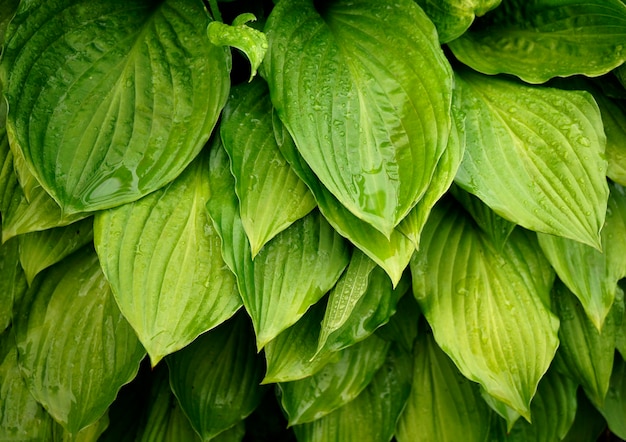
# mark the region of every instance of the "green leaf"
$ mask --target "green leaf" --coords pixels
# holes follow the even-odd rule
[[[606,420],[611,431],[620,438],[626,439],[626,419],[623,418],[626,416],[626,363],[623,358],[616,354],[608,392],[603,406],[598,408]]]
[[[212,191],[212,195],[207,204],[207,208],[222,239],[224,259],[236,276],[239,289],[245,307],[253,322],[259,350],[283,331],[300,319],[311,305],[315,304],[337,281],[349,261],[349,250],[342,239],[321,216],[318,211],[313,211],[276,236],[252,260],[251,251],[242,226],[235,189],[234,179],[230,172],[228,157],[217,139],[211,150],[209,179]]]
[[[518,421],[521,416],[518,412],[514,410],[509,406],[490,395],[481,386],[480,392],[482,397],[489,407],[499,415],[506,423],[506,428],[503,433],[509,434],[514,424]],[[492,420],[492,428],[500,429],[502,426],[502,421]]]
[[[296,381],[278,384],[282,406],[288,417],[290,426],[313,421],[327,415],[357,397],[367,386],[372,380],[375,374],[383,365],[390,343],[374,335],[367,339],[346,349],[337,362],[328,364],[312,376]]]
[[[0,440],[7,441],[26,441],[47,440],[50,436],[53,423],[52,419],[30,393],[23,379],[19,369],[17,351],[13,331],[9,329],[0,335]]]
[[[474,21],[474,17],[483,15],[500,4],[501,0],[445,0],[441,1],[429,0],[417,0],[417,2],[424,10],[437,27],[440,43],[447,43],[461,36],[470,26]]]
[[[394,434],[396,423],[404,407],[409,394],[412,372],[412,356],[401,351],[396,347],[392,347],[389,352],[385,364],[380,368],[367,388],[358,396],[347,404],[322,418],[309,423],[293,426],[298,442],[323,441],[359,441],[363,442],[390,441]]]
[[[96,254],[90,247],[85,247],[44,272],[36,279],[27,292],[14,319],[14,323],[21,371],[32,394],[67,431],[74,434],[98,420],[113,401],[121,386],[130,381],[136,375],[139,364],[145,353],[130,326],[117,307],[108,284],[100,268]]]
[[[508,435],[507,439],[516,442],[525,442],[530,441],[545,442],[560,441],[565,437],[575,418],[577,401],[576,396],[577,386],[576,382],[554,370],[549,370],[540,382],[535,396],[531,405],[532,424],[519,419]]]
[[[166,355],[184,347],[202,333],[218,325],[233,315],[242,306],[235,279],[224,263],[220,250],[221,242],[206,212],[206,203],[210,195],[208,179],[208,155],[200,155],[175,181],[138,201],[98,213],[95,218],[94,227],[95,245],[104,271],[120,309],[132,326],[146,349],[154,366]]]
[[[608,163],[607,176],[612,180],[626,187],[626,103],[622,100],[613,100],[601,93],[595,92],[594,97],[601,111],[605,131],[607,139],[606,151],[606,155]]]
[[[12,320],[14,305],[18,305],[27,288],[27,281],[23,270],[19,262],[19,247],[17,238],[0,245],[0,333],[4,332],[9,326]]]
[[[460,94],[466,116],[467,145],[464,158],[456,177],[457,184],[478,197],[502,217],[531,230],[562,236],[600,248],[599,232],[604,222],[608,192],[605,176],[607,164],[604,155],[606,140],[598,107],[590,94],[524,85],[510,80],[483,76],[464,69],[457,77],[457,90]]]
[[[231,160],[232,171],[235,178],[235,188],[240,204],[241,220],[251,246],[252,257],[255,257],[263,246],[277,234],[308,213],[317,205],[308,189],[286,162],[278,148],[272,124],[272,107],[267,86],[263,80],[257,79],[250,84],[238,86],[231,90],[231,94],[223,113],[220,131],[223,144]]]
[[[28,233],[18,236],[19,246],[19,260],[25,273],[28,283],[31,284],[35,276],[44,269],[60,261],[64,258],[87,244],[92,242],[93,238],[93,219],[89,218],[64,227],[59,227],[47,230]]]
[[[5,36],[6,29],[15,12],[21,0],[1,0],[0,7],[0,47],[4,44]],[[0,83],[0,92],[3,86]],[[0,122],[0,127],[2,124]]]
[[[446,354],[439,348],[430,334],[423,334],[417,341],[414,351],[414,367],[412,388],[407,404],[398,423],[396,437],[399,442],[408,441],[412,442],[453,441],[481,442],[485,441],[490,429],[491,411],[481,397],[478,385],[471,382],[461,374]]]
[[[599,439],[601,434],[606,428],[606,423],[603,417],[591,403],[581,389],[578,389],[576,413],[574,420],[566,436],[561,440],[564,442],[584,442],[595,441]]]
[[[407,296],[403,296],[399,301],[397,305],[397,312],[391,317],[389,322],[383,327],[377,330],[377,335],[385,339],[393,342],[399,345],[405,352],[412,352],[414,346],[414,342],[418,334],[418,325],[421,314],[417,302],[412,294]]]
[[[531,233],[518,229],[513,232],[502,250],[498,250],[465,213],[458,209],[449,199],[434,209],[424,230],[422,246],[412,260],[413,291],[421,309],[433,330],[436,341],[468,379],[480,383],[488,393],[529,419],[530,413],[529,406],[539,381],[547,369],[557,349],[558,320],[549,310],[549,297],[554,275]]]
[[[557,357],[562,359],[562,368],[565,374],[575,380],[584,388],[587,395],[594,404],[601,405],[604,401],[608,388],[613,365],[617,328],[621,323],[624,313],[624,299],[616,299],[612,310],[608,315],[600,333],[595,326],[586,315],[579,301],[561,282],[557,280],[552,292],[554,309],[560,320],[559,338],[560,344]]]
[[[616,350],[619,351],[623,358],[626,358],[626,309],[624,303],[624,298],[625,298],[623,289],[625,280],[621,280],[618,286],[616,294],[616,299],[613,308],[623,309],[624,315],[620,324],[616,332]],[[617,304],[621,299],[622,305]]]
[[[205,34],[209,19],[201,0],[168,0],[157,3],[138,0],[114,0],[85,3],[78,0],[22,1],[8,31],[9,37],[0,65],[0,79],[6,86],[5,94],[10,108],[7,125],[12,149],[21,154],[41,185],[59,204],[65,214],[103,209],[136,200],[174,180],[199,152],[208,139],[226,99],[229,82],[230,56],[226,50],[210,44]]]
[[[316,7],[312,0],[287,0],[276,5],[266,23],[269,46],[264,65],[264,74],[269,83],[272,99],[280,117],[294,138],[298,151],[331,194],[353,214],[389,237],[395,227],[422,197],[431,183],[435,168],[446,147],[451,125],[451,93],[453,82],[451,69],[439,46],[435,28],[420,8],[411,0],[393,2],[368,0],[334,2]]]
[[[246,55],[250,62],[251,66],[251,73],[249,79],[250,82],[255,75],[264,57],[268,47],[267,37],[261,32],[244,24],[252,21],[256,21],[256,17],[250,13],[245,13],[240,15],[233,20],[232,26],[216,21],[209,23],[207,30],[208,37],[212,44],[219,46],[231,46],[240,50]]]
[[[262,359],[256,354],[253,336],[247,316],[241,313],[231,320],[204,334],[191,344],[180,351],[168,357],[167,362],[170,369],[170,384],[183,410],[202,439],[207,440],[235,425],[251,413],[261,401],[262,389],[259,384],[263,376],[263,368]]]
[[[539,243],[545,255],[563,282],[580,300],[585,311],[597,329],[601,330],[604,319],[610,310],[614,300],[618,281],[626,275],[626,256],[623,252],[626,247],[626,189],[616,184],[611,184],[605,223],[601,233],[602,252],[580,243],[563,238],[539,234]]]
[[[415,248],[409,237],[413,232],[412,225],[404,225],[410,231],[406,235],[401,233],[399,227],[392,232],[389,239],[369,224],[356,217],[342,205],[324,186],[299,154],[291,137],[287,132],[281,122],[275,117],[274,125],[280,150],[297,174],[307,185],[312,192],[318,204],[319,210],[337,232],[346,238],[386,271],[395,287],[399,282],[403,273],[409,262]]]
[[[507,73],[515,75],[530,83],[542,83],[553,77],[580,74],[595,76],[605,74],[626,61],[624,42],[626,38],[626,5],[620,0],[537,0],[530,2],[522,0],[507,0],[502,6],[478,21],[472,29],[448,45],[460,61],[478,71],[487,74]]]

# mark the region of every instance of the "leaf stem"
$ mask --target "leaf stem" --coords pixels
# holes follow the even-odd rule
[[[209,0],[209,4],[212,16],[215,21],[222,22],[222,19],[221,14],[218,7],[217,0]]]

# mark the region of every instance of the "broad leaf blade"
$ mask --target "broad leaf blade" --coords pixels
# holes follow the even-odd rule
[[[150,356],[153,366],[164,356],[184,347],[202,333],[218,325],[233,315],[241,306],[235,279],[224,263],[220,250],[221,242],[206,213],[206,203],[210,195],[207,155],[201,155],[172,183],[135,202],[98,213],[94,222],[95,242],[103,270],[111,284],[115,298],[122,312],[133,327]]]
[[[604,404],[599,410],[606,420],[611,431],[620,438],[626,439],[626,419],[623,418],[626,416],[626,363],[620,355],[616,354],[608,392]]]
[[[564,442],[585,442],[598,440],[601,434],[606,428],[606,422],[603,417],[598,411],[590,402],[582,390],[579,388],[577,396],[576,415],[567,435],[561,440]]]
[[[220,126],[220,133],[224,147],[229,155],[240,205],[241,220],[250,243],[252,256],[256,256],[261,248],[278,233],[311,211],[316,205],[314,198],[305,185],[285,161],[277,146],[272,123],[272,107],[266,83],[260,78],[249,84],[236,87],[231,90],[230,98],[225,108]]]
[[[273,103],[295,141],[301,155],[332,195],[355,216],[370,224],[387,237],[420,199],[430,184],[436,166],[445,148],[451,124],[450,108],[452,83],[451,69],[439,46],[435,29],[421,9],[412,1],[386,2],[363,0],[357,2],[339,1],[317,7],[313,0],[291,0],[281,2],[274,8],[266,24],[269,46],[264,65],[265,76],[269,83]]]
[[[549,366],[558,345],[558,320],[549,310],[553,272],[530,233],[519,230],[513,232],[503,249],[499,251],[467,216],[447,199],[435,208],[424,230],[424,243],[412,260],[413,292],[434,333],[437,343],[451,358],[467,378],[480,383],[489,394],[502,401],[527,418],[531,416],[529,406],[539,381]]]
[[[565,237],[599,248],[599,233],[604,221],[608,191],[605,177],[607,164],[604,155],[606,140],[598,107],[589,93],[528,86],[506,79],[492,78],[464,70],[457,75],[458,88],[466,115],[467,144],[464,158],[456,177],[457,184],[477,196],[501,216],[528,229]]]
[[[19,246],[17,238],[0,245],[0,333],[4,332],[9,326],[12,320],[13,315],[14,305],[18,305],[27,288],[27,282],[24,272],[19,263]]]
[[[12,36],[7,42],[0,69],[0,79],[6,86],[5,94],[11,109],[7,126],[14,151],[19,151],[38,180],[67,213],[99,210],[135,200],[172,181],[199,152],[207,140],[226,99],[230,56],[226,50],[212,45],[205,36],[209,19],[201,1],[169,0],[158,3],[135,0],[95,1],[86,5],[79,0],[23,1],[7,32]]]
[[[583,244],[563,238],[540,234],[539,243],[546,256],[556,271],[559,277],[578,298],[581,302],[587,314],[598,330],[602,330],[602,324],[614,301],[618,282],[622,278],[626,276],[626,256],[623,252],[626,247],[626,189],[616,184],[612,184],[606,215],[605,224],[601,234],[602,253],[597,250]]]
[[[414,369],[411,393],[398,424],[396,435],[399,442],[461,441],[480,442],[485,441],[490,429],[491,411],[480,395],[478,386],[463,376],[445,353],[439,348],[430,334],[424,334],[419,338],[414,350]]]
[[[68,432],[74,434],[98,420],[113,401],[119,389],[136,375],[140,361],[145,353],[132,329],[117,307],[108,284],[100,268],[96,254],[90,247],[85,247],[44,272],[29,288],[14,320],[21,371],[31,393]]]
[[[473,28],[458,39],[450,43],[450,48],[459,60],[476,70],[486,74],[507,73],[516,75],[528,83],[542,83],[553,77],[580,74],[596,76],[606,73],[623,63],[626,59],[624,44],[626,40],[626,5],[620,0],[538,0],[530,2],[523,0],[507,0],[504,5],[477,22]]]
[[[189,418],[194,428],[201,436],[203,440],[207,440],[235,425],[251,413],[261,400],[262,390],[259,384],[263,376],[263,361],[256,353],[252,332],[246,315],[240,313],[231,320],[204,334],[184,349],[168,357],[167,362],[170,369],[170,384],[185,413]]]

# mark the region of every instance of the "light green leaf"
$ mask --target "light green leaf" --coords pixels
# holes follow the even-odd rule
[[[451,95],[453,80],[451,69],[439,45],[435,27],[413,0],[385,1],[366,0],[325,3],[319,6],[312,0],[280,1],[274,8],[266,24],[269,47],[264,63],[264,74],[269,84],[273,103],[292,136],[301,155],[331,194],[354,215],[389,237],[395,227],[422,197],[431,182],[437,164],[446,147],[451,125]]]
[[[506,423],[506,428],[503,433],[509,434],[514,424],[518,421],[521,416],[519,413],[507,405],[490,395],[481,386],[480,391],[482,397],[489,407],[499,415]],[[498,421],[492,420],[492,423],[495,428],[500,428],[501,426]]]
[[[224,259],[236,276],[239,289],[244,305],[252,320],[259,350],[283,331],[300,319],[311,305],[315,304],[337,281],[349,261],[349,250],[345,243],[317,211],[313,211],[276,236],[259,252],[253,262],[249,245],[242,226],[235,189],[234,179],[230,172],[228,157],[218,139],[211,149],[210,174],[209,178],[212,194],[207,204],[207,208],[222,239]]]
[[[296,381],[278,384],[282,407],[286,412],[290,426],[314,421],[327,415],[357,397],[367,386],[385,361],[390,343],[374,335],[367,339],[346,349],[342,352],[339,361],[328,364],[312,376]]]
[[[36,279],[27,292],[14,319],[21,372],[32,394],[67,431],[74,434],[98,420],[113,401],[119,389],[136,375],[140,361],[145,353],[130,326],[117,307],[108,284],[100,268],[95,252],[88,246],[75,253],[47,270]]]
[[[252,331],[247,316],[242,312],[231,320],[204,334],[187,347],[167,358],[167,362],[170,369],[170,384],[183,410],[202,439],[208,440],[238,423],[251,413],[261,401],[262,389],[259,384],[263,376],[263,368],[262,359],[256,354]]]
[[[9,329],[0,335],[0,440],[7,441],[43,441],[49,438],[52,430],[53,420],[33,397],[30,393],[23,379],[18,366],[18,356],[13,331]]]
[[[307,185],[312,192],[318,204],[319,210],[337,232],[346,238],[386,271],[395,287],[398,283],[413,254],[415,247],[409,238],[413,233],[413,225],[404,225],[409,231],[406,235],[401,233],[399,228],[394,230],[388,238],[369,224],[361,220],[355,216],[343,206],[339,202],[324,186],[299,154],[291,137],[278,119],[274,117],[274,125],[280,150],[297,174]]]
[[[107,414],[104,414],[101,418],[92,424],[84,428],[76,434],[70,433],[59,424],[55,423],[52,430],[52,441],[57,442],[95,442],[99,441],[99,438],[107,428],[109,424],[109,419]]]
[[[549,370],[542,379],[531,405],[532,424],[523,420],[518,420],[510,432],[507,440],[514,442],[526,442],[530,441],[545,442],[560,441],[566,436],[575,418],[577,401],[576,396],[577,386],[576,382],[554,370]]]
[[[561,282],[557,280],[552,292],[554,309],[560,319],[560,326],[559,333],[560,345],[556,356],[563,361],[559,367],[563,372],[583,387],[589,399],[596,405],[601,405],[604,401],[608,388],[613,365],[617,329],[621,322],[624,315],[624,302],[622,298],[616,300],[612,309],[607,316],[600,333],[586,315],[579,301]]]
[[[264,57],[268,47],[267,37],[261,32],[244,24],[252,21],[256,21],[256,17],[250,13],[245,13],[240,15],[233,20],[232,26],[216,21],[209,23],[207,30],[208,37],[212,44],[219,46],[231,46],[240,50],[246,55],[250,62],[251,66],[251,73],[249,79],[250,82],[255,75]]]
[[[235,279],[224,263],[220,250],[221,242],[207,215],[205,206],[210,194],[208,179],[208,155],[202,154],[172,183],[135,202],[98,213],[95,218],[94,227],[95,245],[104,271],[120,309],[132,326],[146,349],[154,366],[166,355],[184,347],[202,333],[218,325],[233,315],[242,306]]]
[[[464,377],[444,352],[439,348],[430,334],[423,334],[417,341],[414,351],[414,369],[411,393],[397,426],[396,437],[399,442],[465,441],[470,442],[484,442],[489,432],[492,413],[481,397],[478,385]]]
[[[516,229],[500,252],[464,212],[448,200],[435,207],[424,229],[423,244],[412,260],[413,291],[421,309],[433,330],[436,341],[468,379],[480,383],[488,393],[529,419],[530,413],[529,406],[539,381],[547,369],[557,349],[558,319],[549,311],[550,293],[554,275],[531,232]]]
[[[109,208],[138,199],[172,181],[195,157],[208,139],[227,97],[230,56],[227,50],[211,45],[205,33],[209,18],[201,0],[166,0],[157,4],[140,0],[114,0],[85,3],[79,0],[23,0],[8,30],[9,37],[0,66],[0,79],[6,86],[5,94],[10,108],[7,126],[12,148],[23,156],[29,168],[43,187],[59,204],[65,214]]]
[[[455,180],[463,188],[478,197],[502,217],[531,230],[562,236],[600,248],[599,232],[604,222],[608,192],[605,175],[607,165],[604,155],[606,140],[598,107],[590,94],[585,93],[524,85],[511,80],[489,77],[463,70],[457,77],[457,86],[466,114],[467,145],[464,158]]]
[[[67,256],[89,243],[93,240],[93,219],[89,218],[64,227],[59,227],[47,230],[28,233],[18,236],[19,246],[19,260],[25,273],[28,283],[31,284],[35,276],[44,269],[60,261]]]
[[[566,239],[542,234],[538,235],[541,248],[563,282],[580,300],[585,311],[597,329],[601,330],[604,319],[610,310],[614,300],[618,281],[626,275],[626,256],[623,252],[626,247],[626,189],[616,184],[612,184],[606,212],[606,219],[601,234],[602,252],[580,243]]]
[[[626,439],[626,419],[623,418],[626,416],[626,363],[620,355],[616,354],[608,392],[603,406],[598,409],[606,420],[611,431],[620,438]]]
[[[231,90],[231,94],[223,113],[220,131],[223,144],[231,160],[232,171],[235,178],[235,187],[240,204],[241,220],[251,246],[252,257],[255,257],[263,246],[278,233],[311,211],[317,204],[306,186],[289,166],[278,149],[272,125],[272,107],[266,83],[258,78],[250,84],[238,86]]]
[[[487,74],[506,73],[516,75],[528,83],[542,83],[553,77],[579,74],[598,76],[608,72],[626,61],[626,5],[620,0],[536,0],[529,2],[525,0],[507,0],[501,7],[475,23],[474,27],[448,46],[460,61],[478,71]]]
[[[298,442],[327,441],[388,442],[394,435],[396,423],[405,405],[409,393],[412,374],[412,356],[401,351],[396,347],[392,347],[389,351],[385,364],[380,368],[367,388],[358,396],[347,404],[322,418],[309,423],[293,426]]]
[[[500,4],[501,0],[445,0],[441,1],[431,0],[417,0],[417,2],[424,10],[437,27],[440,43],[447,43],[461,36],[470,26],[473,22],[475,17],[483,15]]]
[[[27,281],[23,270],[19,262],[19,247],[17,238],[0,245],[0,333],[4,332],[9,326],[12,320],[14,305],[19,303],[27,288]]]

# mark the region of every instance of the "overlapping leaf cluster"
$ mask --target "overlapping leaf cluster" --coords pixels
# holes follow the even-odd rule
[[[4,99],[0,102],[0,440],[218,440],[381,441],[594,440],[605,428],[626,439],[626,324],[622,282],[626,272],[626,4],[621,0],[398,0],[231,2],[188,0],[0,0],[0,82]]]

